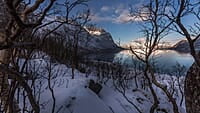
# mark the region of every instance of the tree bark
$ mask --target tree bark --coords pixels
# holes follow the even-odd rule
[[[16,113],[19,111],[19,108],[16,102],[14,102],[13,107],[14,108],[10,108],[9,103],[10,92],[10,88],[8,80],[8,74],[4,73],[5,72],[0,72],[0,95],[1,105],[1,109],[3,109],[3,111],[7,113],[11,113],[11,111],[15,112]],[[11,54],[11,50],[7,49],[3,49],[5,50],[0,50],[0,64],[3,64],[7,66],[9,65],[10,56]],[[4,42],[5,40],[5,35],[1,33],[0,34],[0,42]]]
[[[184,87],[185,93],[186,109],[187,113],[199,113],[200,111],[200,67],[196,65],[198,64],[193,64],[189,70],[186,76],[185,85],[185,89]]]

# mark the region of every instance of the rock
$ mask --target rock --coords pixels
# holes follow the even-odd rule
[[[101,84],[97,83],[94,82],[94,80],[90,80],[89,85],[89,89],[90,89],[95,93],[98,95],[100,92],[102,88]]]
[[[186,76],[185,85],[185,97],[186,109],[187,113],[200,113],[200,67],[196,65],[198,64],[193,64],[189,70]]]

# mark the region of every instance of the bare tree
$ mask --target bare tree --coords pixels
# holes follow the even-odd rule
[[[28,77],[28,74],[23,72],[18,70],[20,69],[13,62],[16,56],[15,53],[20,54],[17,52],[20,48],[24,48],[28,47],[32,48],[36,48],[36,44],[30,41],[26,41],[29,37],[33,37],[36,32],[43,27],[56,22],[61,23],[44,35],[43,40],[49,35],[59,28],[62,24],[70,24],[72,19],[70,18],[71,14],[70,14],[73,10],[75,8],[79,5],[88,1],[84,0],[77,0],[72,2],[65,0],[68,5],[67,9],[65,13],[67,18],[63,21],[52,20],[51,22],[45,23],[43,22],[46,17],[50,15],[52,10],[56,4],[57,0],[36,0],[32,1],[20,0],[1,0],[0,5],[1,3],[1,8],[5,8],[5,10],[1,10],[1,15],[6,18],[1,18],[1,22],[7,27],[1,28],[0,37],[0,85],[1,105],[2,112],[7,112],[11,113],[13,112],[17,113],[20,110],[16,108],[17,104],[14,100],[14,96],[16,92],[17,87],[22,87],[26,94],[33,110],[32,111],[36,113],[40,113],[40,107],[33,94],[33,87],[29,85],[26,79],[26,74]],[[12,84],[9,84],[8,79],[12,77]],[[21,66],[25,69],[26,66]],[[31,55],[31,53],[24,52]],[[7,20],[8,24],[5,24]],[[27,57],[28,60],[31,57]],[[11,104],[14,103],[15,105]]]
[[[174,113],[179,113],[178,107],[176,103],[176,101],[170,93],[165,85],[160,83],[156,80],[155,73],[151,60],[152,58],[153,52],[155,52],[160,47],[158,45],[161,39],[165,37],[169,32],[168,27],[174,22],[168,21],[167,22],[167,18],[164,16],[163,15],[167,10],[169,3],[169,1],[168,0],[164,1],[160,0],[150,0],[147,4],[142,6],[140,9],[139,11],[132,11],[137,13],[133,13],[134,17],[138,18],[144,22],[144,23],[142,26],[142,31],[146,40],[145,39],[144,47],[142,47],[140,51],[135,50],[130,47],[130,49],[135,56],[141,61],[145,64],[144,75],[146,78],[151,92],[153,96],[154,102],[150,110],[150,113],[154,113],[155,109],[157,109],[159,102],[158,98],[154,89],[153,86],[154,85],[162,90],[167,96],[169,100],[172,104]]]
[[[74,72],[75,68],[77,68],[78,63],[78,59],[79,47],[80,39],[81,35],[85,35],[85,39],[87,36],[87,34],[84,34],[85,30],[85,28],[84,28],[86,24],[89,20],[89,16],[90,14],[89,9],[88,11],[81,15],[79,15],[79,20],[75,22],[77,22],[77,23],[73,25],[76,27],[74,32],[73,33],[73,42],[72,47],[73,45],[72,50],[73,48],[72,53],[71,59],[72,57],[71,61],[72,69],[72,78],[73,80],[75,75]]]
[[[5,69],[4,70],[6,73],[2,73],[2,70],[1,73],[1,82],[3,79],[4,83],[1,83],[1,90],[2,94],[4,94],[1,99],[1,100],[3,103],[3,108],[7,108],[6,107],[6,102],[8,98],[7,98],[9,94],[8,89],[9,91],[8,74],[8,73],[12,72],[13,74],[16,73],[16,76],[13,78],[19,78],[15,80],[17,80],[21,86],[23,86],[29,95],[29,98],[31,102],[33,108],[36,113],[40,112],[39,111],[39,107],[36,103],[31,93],[31,89],[27,83],[25,81],[21,74],[17,72],[15,72],[10,71],[9,67],[10,59],[14,49],[10,49],[13,48],[26,46],[26,43],[21,43],[19,37],[23,32],[26,32],[26,29],[32,29],[42,24],[42,21],[45,17],[47,13],[53,5],[53,2],[54,4],[55,0],[50,1],[48,5],[45,7],[44,8],[37,20],[33,22],[30,22],[28,17],[29,17],[31,13],[35,12],[38,8],[44,1],[45,0],[39,0],[32,4],[27,6],[21,1],[15,0],[16,1],[6,0],[4,1],[2,1],[8,11],[8,12],[4,14],[7,15],[8,14],[10,18],[6,18],[8,19],[8,25],[7,23],[5,30],[4,28],[4,32],[1,37],[1,59],[2,57],[1,63],[1,67],[2,65]],[[13,108],[8,108],[7,110],[5,109],[5,112],[10,112],[12,111],[11,109]],[[5,71],[6,69],[8,72]]]
[[[200,76],[200,71],[199,73],[200,68],[200,64],[199,51],[196,50],[195,46],[196,41],[199,40],[200,34],[200,1],[198,0],[174,0],[170,1],[170,5],[171,4],[169,9],[171,9],[165,15],[169,20],[173,22],[173,24],[170,28],[171,30],[176,32],[178,33],[187,39],[189,46],[191,55],[192,55],[195,61],[195,62],[191,68],[189,70],[186,76],[185,85],[185,91],[186,108],[188,113],[198,113],[200,110],[200,100],[199,93],[200,84],[199,86],[200,79],[198,79]],[[188,25],[187,24],[183,22],[183,19],[188,17],[191,18],[193,18],[192,24]]]
[[[176,84],[178,85],[178,90],[177,94],[178,96],[180,92],[181,97],[179,105],[182,106],[183,104],[184,96],[185,98],[184,91],[184,84],[182,79],[181,78],[186,75],[186,70],[187,70],[185,66],[183,66],[178,63],[173,67],[173,68],[172,72],[168,74],[170,74],[172,78],[172,81],[177,82]],[[173,78],[173,77],[176,77],[174,81]],[[175,86],[174,88],[171,89],[175,90]],[[175,84],[174,82],[173,85]]]
[[[138,113],[142,113],[142,111],[133,101],[132,103],[131,97],[130,99],[127,95],[127,89],[128,91],[130,84],[128,83],[132,82],[133,79],[132,74],[130,74],[128,70],[126,70],[128,69],[120,65],[119,64],[116,70],[116,74],[113,75],[113,85],[114,85],[116,90],[124,97],[124,99],[134,107]]]

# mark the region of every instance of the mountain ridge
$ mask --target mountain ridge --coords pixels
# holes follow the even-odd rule
[[[84,53],[88,53],[105,52],[109,51],[109,52],[113,51],[113,52],[122,50],[123,49],[116,44],[115,43],[110,33],[105,30],[101,28],[93,27],[95,29],[90,29],[90,28],[83,26],[85,27],[80,26],[78,27],[71,25],[64,24],[57,30],[53,32],[60,35],[60,37],[65,38],[66,43],[73,43],[76,41],[77,41],[79,50]],[[45,27],[41,30],[38,32],[43,34],[47,31],[54,29],[57,25],[55,25],[59,23],[55,23],[55,24]],[[77,30],[81,29],[80,30],[80,31]],[[50,37],[52,37],[51,35]],[[78,36],[75,36],[76,35]]]
[[[170,49],[173,49],[180,52],[186,52],[186,53],[190,52],[190,49],[189,44],[187,40],[182,40],[178,42]],[[197,51],[200,50],[200,39],[197,39],[194,44],[194,46]]]

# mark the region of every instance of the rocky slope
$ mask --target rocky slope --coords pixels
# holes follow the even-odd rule
[[[87,36],[80,37],[80,39],[83,44],[84,45],[85,43],[85,46],[82,46],[82,48],[85,48],[91,51],[96,52],[94,51],[105,52],[110,52],[114,50],[115,51],[117,51],[121,49],[121,48],[117,46],[114,42],[110,33],[105,31],[104,29],[98,29],[92,30],[87,28],[86,27],[84,32],[86,32]],[[80,46],[82,45],[81,43]],[[86,44],[87,42],[87,46]]]
[[[48,38],[56,37],[61,39],[67,44],[70,46],[74,46],[73,47],[78,43],[78,47],[79,51],[86,53],[109,52],[115,52],[121,50],[121,48],[116,45],[113,40],[111,34],[103,29],[93,27],[92,29],[88,27],[84,27],[69,25],[65,24],[67,25],[63,25],[58,29],[51,34]],[[55,23],[45,27],[40,30],[39,31],[39,36],[42,37],[48,32],[52,30],[58,26],[59,24],[60,23]]]

